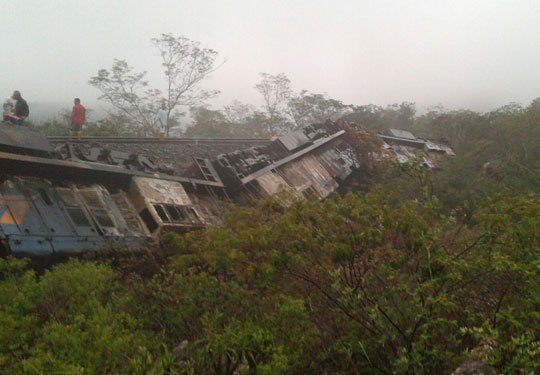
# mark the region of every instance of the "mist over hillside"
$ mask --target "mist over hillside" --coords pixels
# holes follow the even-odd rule
[[[29,101],[30,113],[29,119],[36,125],[42,125],[44,122],[55,119],[61,119],[63,114],[72,110],[73,103],[65,102],[40,102],[42,101],[35,102]],[[83,103],[87,109],[87,119],[91,121],[96,121],[101,119],[107,115],[106,110],[102,104],[92,103],[87,105]]]

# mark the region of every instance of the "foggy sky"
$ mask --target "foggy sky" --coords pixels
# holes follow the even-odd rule
[[[73,97],[81,97],[83,103],[95,105],[99,92],[86,82],[101,68],[110,68],[114,58],[124,59],[138,71],[147,70],[152,84],[163,87],[159,56],[150,43],[151,38],[167,32],[185,36],[219,52],[219,61],[227,60],[205,83],[205,87],[222,91],[219,97],[211,101],[214,108],[219,108],[235,99],[257,105],[260,101],[254,88],[259,72],[284,73],[291,79],[293,89],[326,94],[347,104],[386,104],[405,101],[416,102],[419,109],[441,104],[446,108],[465,108],[484,111],[512,102],[527,104],[540,95],[540,1],[452,0],[373,1],[315,0],[261,1],[257,0],[139,1],[117,0],[68,1],[64,0],[1,0],[0,15],[1,54],[0,67],[0,99],[8,96],[17,88],[28,101],[66,102],[66,108],[70,107]]]

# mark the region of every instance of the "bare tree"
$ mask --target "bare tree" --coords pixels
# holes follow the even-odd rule
[[[181,36],[177,37],[170,34],[161,34],[160,38],[153,38],[152,42],[160,53],[167,83],[167,87],[165,91],[165,97],[168,109],[168,116],[179,105],[191,106],[202,103],[209,98],[217,95],[220,91],[212,90],[202,90],[199,84],[215,70],[214,64],[217,56],[217,52],[211,49],[201,47],[200,43]],[[169,121],[167,121],[167,136],[169,133]]]
[[[145,135],[150,134],[154,126],[155,112],[161,97],[161,92],[156,89],[152,89],[148,88],[148,82],[144,78],[147,72],[133,73],[133,67],[129,66],[125,60],[121,60],[115,59],[112,67],[110,71],[106,69],[99,69],[98,75],[90,78],[89,83],[100,90],[102,94],[99,98],[107,101],[115,108],[117,113],[123,115],[128,118],[133,125],[135,132]]]
[[[235,99],[230,105],[224,106],[223,111],[229,122],[241,124],[239,123],[245,123],[246,121],[256,110],[254,106],[250,104],[246,104],[241,102]]]
[[[255,85],[256,90],[263,96],[265,110],[268,116],[268,130],[270,134],[275,135],[279,134],[286,130],[290,130],[292,124],[289,118],[288,109],[288,103],[291,97],[292,93],[290,86],[290,81],[284,73],[273,75],[266,73],[260,73],[261,81]]]
[[[152,43],[159,51],[164,69],[166,87],[163,91],[155,88],[150,88],[147,80],[145,80],[146,71],[138,73],[133,72],[133,68],[125,61],[115,59],[111,70],[101,69],[96,76],[90,78],[89,84],[100,90],[102,94],[99,98],[107,101],[115,108],[116,112],[128,118],[135,128],[136,132],[142,135],[156,134],[156,114],[161,102],[166,102],[168,109],[167,136],[174,121],[169,121],[173,116],[173,112],[183,105],[188,106],[199,104],[218,93],[218,91],[201,90],[200,83],[215,70],[214,65],[217,54],[214,50],[200,47],[199,42],[192,41],[184,37],[175,37],[170,34],[162,34],[159,38],[151,39]]]

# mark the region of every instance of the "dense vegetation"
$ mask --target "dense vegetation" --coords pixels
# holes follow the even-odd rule
[[[105,262],[73,260],[55,266],[40,275],[25,266],[25,260],[3,259],[0,266],[0,368],[3,373],[32,374],[338,374],[361,373],[386,374],[445,374],[473,352],[506,373],[530,372],[540,365],[539,336],[540,273],[539,196],[505,193],[483,198],[478,204],[468,225],[444,210],[433,196],[398,203],[379,190],[367,193],[353,193],[319,202],[312,200],[295,203],[286,209],[271,199],[248,208],[232,207],[223,225],[181,236],[171,234],[166,240],[168,248],[174,247],[182,252],[164,259],[151,252],[138,261]],[[494,343],[492,350],[473,349],[485,340]]]

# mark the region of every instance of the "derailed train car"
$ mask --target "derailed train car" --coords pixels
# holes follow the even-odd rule
[[[212,161],[196,157],[189,177],[172,175],[173,168],[155,163],[146,156],[97,148],[81,149],[77,145],[68,143],[56,149],[52,148],[46,137],[25,127],[0,124],[0,253],[21,256],[50,256],[56,254],[76,254],[111,247],[118,249],[136,249],[145,247],[149,242],[156,242],[165,231],[187,232],[222,220],[224,200],[242,203],[287,191],[299,199],[314,195],[322,200],[343,184],[362,162],[355,136],[343,122],[327,122],[323,124],[315,124],[277,138],[268,144],[220,155]],[[414,139],[409,135],[395,134],[384,138],[381,146],[386,152],[393,151],[399,161],[404,158],[403,147],[423,145],[424,150],[450,154],[445,146]]]
[[[0,239],[4,252],[8,250],[15,255],[50,255],[54,253],[79,253],[104,247],[108,245],[121,244],[128,247],[142,247],[151,234],[135,211],[133,206],[123,193],[111,194],[101,185],[79,185],[75,184],[63,185],[55,185],[46,179],[31,177],[13,177],[3,181],[0,187]]]
[[[326,197],[337,189],[340,183],[344,182],[360,164],[360,160],[353,143],[345,130],[341,129],[338,124],[329,121],[316,127],[311,126],[278,138],[267,147],[259,147],[243,151],[239,158],[237,153],[220,155],[213,164],[218,173],[222,176],[222,180],[227,182],[232,194],[237,201],[243,202],[256,198],[262,198],[285,191],[299,198],[315,195],[321,199]]]
[[[52,147],[44,136],[27,128],[1,123],[0,128],[0,253],[21,256],[49,256],[53,254],[74,254],[102,249],[108,247],[131,249],[143,248],[149,242],[155,242],[165,230],[172,230],[182,232],[203,227],[210,222],[219,221],[221,213],[221,199],[224,195],[224,187],[220,182],[168,175],[155,170],[148,170],[148,163],[135,169],[134,158],[125,158],[129,166],[105,164],[103,160],[92,162],[76,159],[64,160]]]

